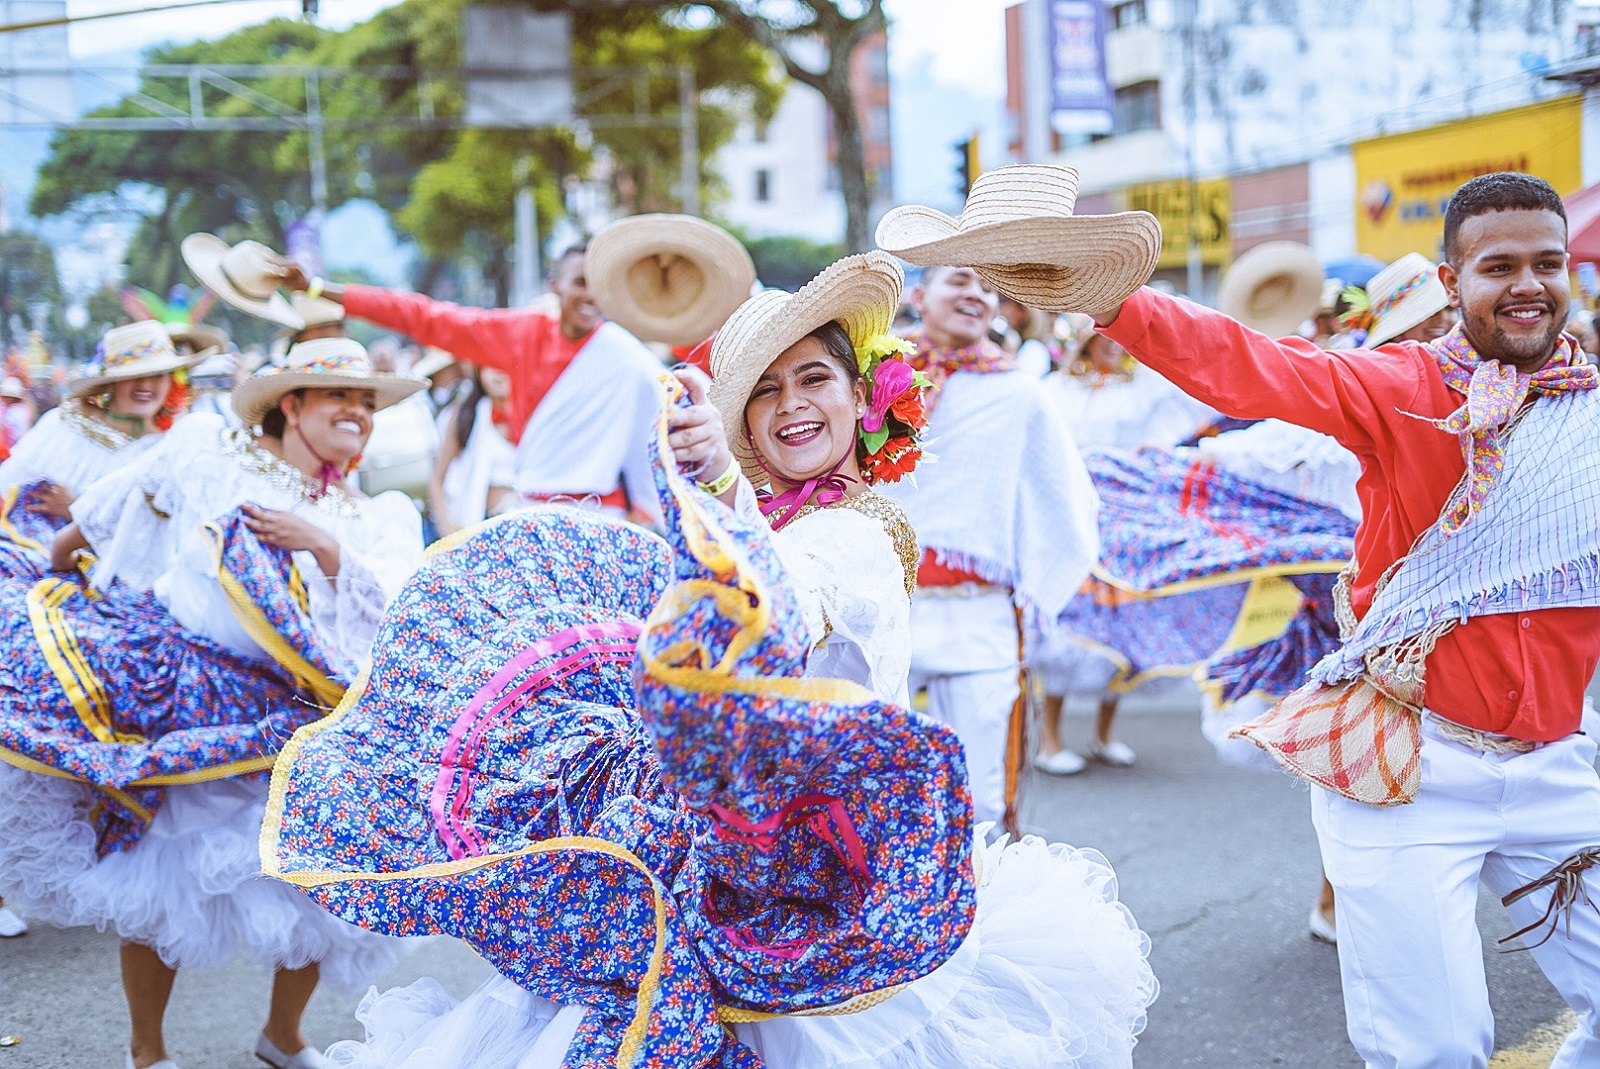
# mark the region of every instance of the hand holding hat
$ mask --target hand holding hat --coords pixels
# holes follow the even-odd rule
[[[1026,306],[1057,312],[1105,313],[1116,309],[1153,275],[1162,245],[1159,221],[1147,212],[1137,211],[1098,216],[1074,215],[1079,180],[1077,171],[1069,167],[1026,165],[986,171],[973,185],[959,221],[925,206],[906,206],[890,211],[877,226],[876,241],[882,249],[916,265],[971,267],[1001,293]]]
[[[256,241],[244,241],[232,246],[212,234],[198,233],[185,237],[180,246],[183,259],[197,278],[226,303],[246,313],[297,330],[305,329],[305,321],[279,291],[291,264],[268,247]]]

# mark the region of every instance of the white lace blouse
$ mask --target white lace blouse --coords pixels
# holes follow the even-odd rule
[[[218,416],[192,415],[183,420],[135,466],[81,495],[72,507],[73,518],[99,558],[94,575],[97,586],[118,578],[140,589],[151,589],[182,625],[248,657],[267,658],[238,622],[217,580],[212,548],[201,527],[247,502],[295,514],[334,536],[340,546],[340,573],[332,580],[322,575],[313,553],[298,550],[294,555],[306,585],[312,619],[341,652],[363,665],[370,660],[372,641],[385,608],[422,561],[421,517],[408,497],[394,490],[369,498],[334,489],[314,499],[317,483],[256,444],[247,431],[232,429]]]
[[[907,706],[910,659],[910,593],[919,556],[915,534],[900,507],[869,491],[830,507],[811,509],[774,534],[774,545],[800,597],[814,646],[806,674],[813,677],[846,679],[863,685],[882,701]],[[750,484],[741,477],[734,506],[743,518],[765,524]]]
[[[80,495],[99,479],[145,455],[161,441],[164,435],[155,432],[135,439],[87,414],[78,399],[69,398],[40,417],[36,424],[18,441],[7,460],[0,464],[0,489],[12,487],[38,479],[46,479]]]

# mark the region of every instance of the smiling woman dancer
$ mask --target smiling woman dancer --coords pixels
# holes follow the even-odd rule
[[[365,693],[291,741],[279,763],[262,851],[269,872],[294,882],[334,912],[390,934],[446,931],[465,939],[502,973],[459,1004],[429,980],[369,998],[360,1011],[369,1039],[329,1051],[339,1066],[497,1069],[617,1065],[678,1069],[1126,1066],[1156,984],[1144,959],[1148,942],[1116,898],[1114,876],[1099,856],[1035,840],[978,847],[958,741],[948,728],[902,707],[909,659],[904,637],[917,552],[902,515],[869,487],[914,465],[921,418],[919,382],[888,333],[902,279],[893,259],[874,253],[837,263],[796,294],[766,293],[745,302],[719,334],[710,357],[717,381],[680,371],[686,400],[663,417],[654,448],[668,539],[559,506],[501,518],[443,547],[406,588],[386,621]]]
[[[165,329],[156,321],[144,321],[108,330],[101,343],[96,361],[67,384],[68,399],[42,416],[0,465],[0,539],[11,552],[0,555],[0,570],[37,577],[48,563],[50,538],[70,520],[69,509],[75,497],[98,479],[146,454],[188,407],[187,371],[204,357],[179,355]]]
[[[394,945],[328,916],[292,889],[261,878],[257,844],[268,788],[260,774],[291,730],[322,714],[366,661],[382,609],[421,559],[420,519],[398,492],[365,499],[345,482],[371,431],[373,412],[425,386],[425,382],[372,373],[362,347],[346,339],[329,339],[297,345],[284,365],[241,384],[232,400],[249,431],[230,430],[219,416],[194,415],[133,467],[83,493],[54,545],[54,567],[66,571],[84,548],[97,553],[93,592],[62,578],[44,580],[27,593],[27,608],[4,603],[7,659],[0,672],[0,845],[0,878],[26,909],[53,922],[113,928],[123,938],[122,975],[133,1028],[127,1066],[171,1068],[161,1026],[176,969],[224,964],[239,954],[276,970],[268,1020],[254,1053],[271,1066],[313,1069],[325,1063],[301,1036],[301,1014],[320,978],[356,989],[394,959]]]

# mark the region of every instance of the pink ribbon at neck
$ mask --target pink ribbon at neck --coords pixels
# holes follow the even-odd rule
[[[320,455],[311,444],[297,424],[294,429],[305,447],[320,465],[316,475],[320,482],[320,487],[313,496],[314,500],[320,498],[326,494],[331,483],[336,482],[343,479],[345,473],[333,463]]]
[[[827,474],[815,477],[780,494],[769,495],[759,501],[759,509],[774,530],[780,530],[801,514],[806,505],[813,503],[820,507],[826,507],[841,501],[847,494],[849,487],[855,480],[839,472],[849,455],[847,451]],[[753,450],[757,463],[768,476],[776,478],[758,451]]]

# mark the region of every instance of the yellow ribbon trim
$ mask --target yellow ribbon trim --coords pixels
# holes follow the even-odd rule
[[[26,595],[26,604],[33,633],[49,666],[83,724],[98,741],[105,743],[139,743],[146,741],[140,736],[116,732],[112,720],[112,704],[104,686],[87,662],[59,606],[80,591],[76,584],[62,578],[47,578],[36,583]]]
[[[202,531],[209,536],[216,575],[234,614],[249,635],[274,661],[291,674],[297,683],[310,691],[320,700],[329,705],[337,705],[345,695],[345,689],[303,658],[270,623],[238,579],[223,565],[223,532],[216,522],[202,524]],[[297,568],[291,568],[290,587],[304,610],[304,587]]]
[[[1090,573],[1097,579],[1120,590],[1152,597],[1165,597],[1268,577],[1313,574],[1337,574],[1347,566],[1348,561],[1312,561],[1293,564],[1261,566],[1228,571],[1181,581],[1146,590],[1141,590],[1110,574],[1097,562]]]
[[[42,544],[21,534],[10,519],[21,487],[14,485],[6,488],[0,496],[0,533],[21,548],[47,554],[49,550]]]
[[[137,816],[143,823],[148,824],[153,818],[153,814],[135,801],[130,795],[117,788],[91,783],[64,771],[41,763],[33,759],[5,748],[0,748],[0,760],[23,770],[70,780],[88,785],[111,797]]]

